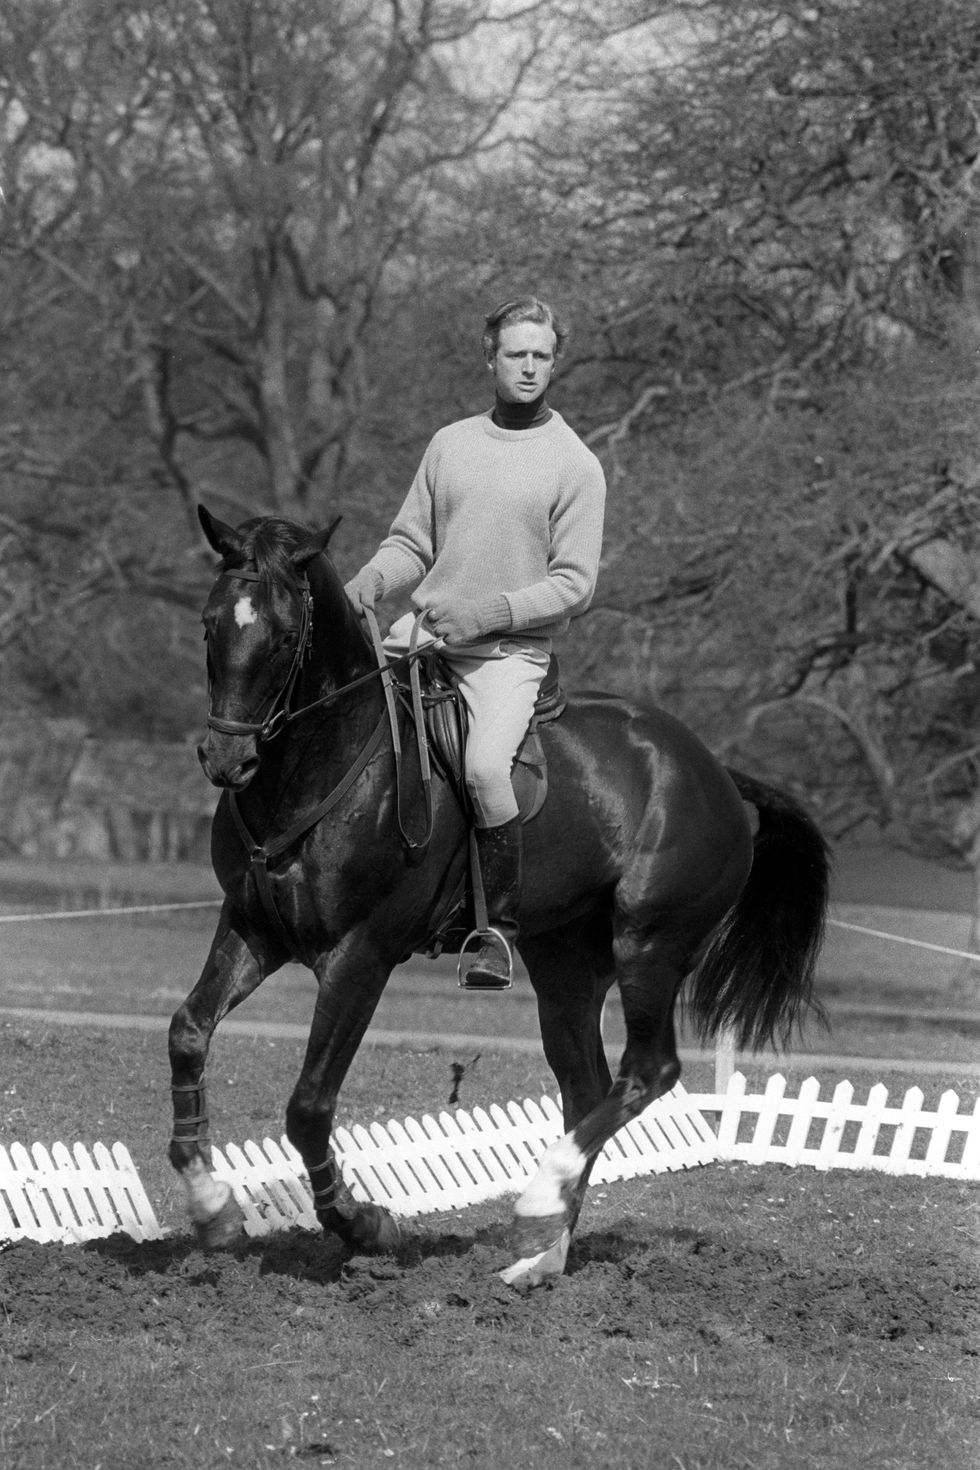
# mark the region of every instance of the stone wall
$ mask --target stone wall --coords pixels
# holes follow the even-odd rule
[[[202,776],[193,746],[90,739],[83,725],[71,720],[31,720],[22,718],[0,724],[0,851],[6,856],[104,859],[130,861],[207,861],[210,823],[217,795]]]

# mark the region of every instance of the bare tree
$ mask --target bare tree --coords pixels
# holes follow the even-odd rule
[[[37,175],[53,199],[57,172],[65,175],[64,198],[43,230],[21,229],[14,253],[101,313],[102,341],[119,375],[119,393],[138,405],[168,481],[192,511],[201,465],[216,445],[228,450],[224,461],[253,482],[245,497],[287,513],[318,513],[345,482],[360,421],[373,392],[369,361],[379,303],[409,272],[420,222],[439,208],[445,181],[509,139],[504,120],[549,55],[561,7],[548,0],[499,7],[483,0],[243,0],[168,0],[144,12],[104,0],[89,0],[67,12],[15,0],[0,23],[0,81],[17,147],[8,189],[15,217],[39,218],[29,181]]]
[[[338,498],[349,499],[371,447],[367,435],[382,412],[397,421],[402,408],[381,403],[394,306],[414,289],[421,226],[452,212],[447,190],[484,158],[513,148],[521,125],[506,120],[530,93],[539,69],[557,64],[567,45],[556,0],[337,0],[170,0],[146,9],[118,0],[11,0],[0,15],[0,185],[0,508],[7,517],[3,554],[11,575],[0,616],[9,638],[4,661],[33,699],[151,724],[164,699],[149,670],[171,670],[189,653],[166,608],[198,603],[205,562],[186,560],[186,541],[197,542],[196,500],[215,493],[241,508],[321,518]],[[95,651],[104,639],[115,649],[119,686],[106,700]],[[176,676],[167,720],[186,721],[186,677]],[[84,627],[77,668],[67,650]],[[148,599],[158,616],[141,616]]]
[[[588,85],[604,89],[604,106],[582,106],[577,123],[541,141],[541,176],[553,189],[554,218],[581,276],[602,282],[601,324],[592,367],[607,386],[594,427],[597,445],[612,444],[651,425],[686,414],[712,394],[755,386],[777,401],[812,391],[816,382],[872,355],[891,356],[914,343],[942,340],[946,306],[974,292],[974,246],[980,160],[980,19],[971,0],[944,0],[925,9],[915,0],[880,5],[869,0],[755,0],[750,4],[680,3],[669,11],[655,1],[632,6],[636,44],[600,54]]]

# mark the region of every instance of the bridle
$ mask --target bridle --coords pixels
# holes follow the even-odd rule
[[[291,665],[281,688],[271,699],[268,712],[263,719],[254,721],[234,721],[215,716],[211,713],[212,680],[209,667],[207,727],[219,733],[234,735],[255,735],[260,742],[268,741],[282,732],[286,725],[317,709],[321,708],[366,683],[381,677],[389,710],[394,720],[394,677],[384,652],[376,617],[372,609],[365,607],[364,612],[378,666],[295,710],[289,706],[297,679],[310,649],[313,626],[313,599],[308,580],[304,577],[300,584],[302,599],[299,631]],[[418,660],[426,650],[417,646],[417,637],[424,614],[420,614],[413,629],[410,650],[404,658],[415,676]],[[256,582],[261,580],[260,573],[246,569],[224,569],[216,579],[228,578]],[[421,710],[414,678],[412,683],[413,707],[417,715]],[[400,746],[394,723],[392,728],[397,752]]]
[[[290,703],[296,682],[310,647],[313,622],[313,609],[312,594],[305,576],[300,583],[301,599],[300,626],[289,670],[281,687],[273,696],[267,711],[262,718],[251,721],[230,720],[215,716],[211,710],[213,683],[209,662],[207,727],[219,733],[230,735],[254,735],[261,743],[275,737],[290,720],[296,718],[306,710],[291,712]],[[226,569],[219,573],[218,581],[226,578],[258,583],[261,579],[259,572],[245,569]]]

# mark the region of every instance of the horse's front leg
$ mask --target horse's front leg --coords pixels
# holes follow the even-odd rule
[[[354,1201],[329,1143],[338,1093],[396,961],[380,954],[365,936],[351,934],[313,966],[320,986],[304,1065],[286,1111],[286,1136],[303,1158],[313,1191],[316,1214],[325,1232],[338,1235],[350,1249],[360,1252],[386,1252],[398,1246],[400,1229],[388,1211],[378,1205]]]
[[[211,1039],[220,1019],[249,995],[267,975],[279,967],[285,957],[265,944],[245,926],[226,900],[202,974],[188,997],[171,1018],[169,1037],[174,1126],[168,1155],[184,1186],[188,1211],[201,1245],[210,1250],[229,1244],[242,1232],[243,1214],[228,1184],[215,1178],[211,1169],[208,1110],[204,1074]]]

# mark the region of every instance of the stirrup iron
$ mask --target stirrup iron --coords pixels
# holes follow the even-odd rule
[[[488,992],[513,988],[513,973],[514,965],[512,948],[503,933],[491,925],[484,928],[475,928],[466,937],[460,946],[457,973],[458,988]],[[502,947],[507,963],[508,971],[506,979],[494,984],[468,983],[468,972],[464,973],[463,967],[467,951],[472,941],[484,939],[491,935]]]

